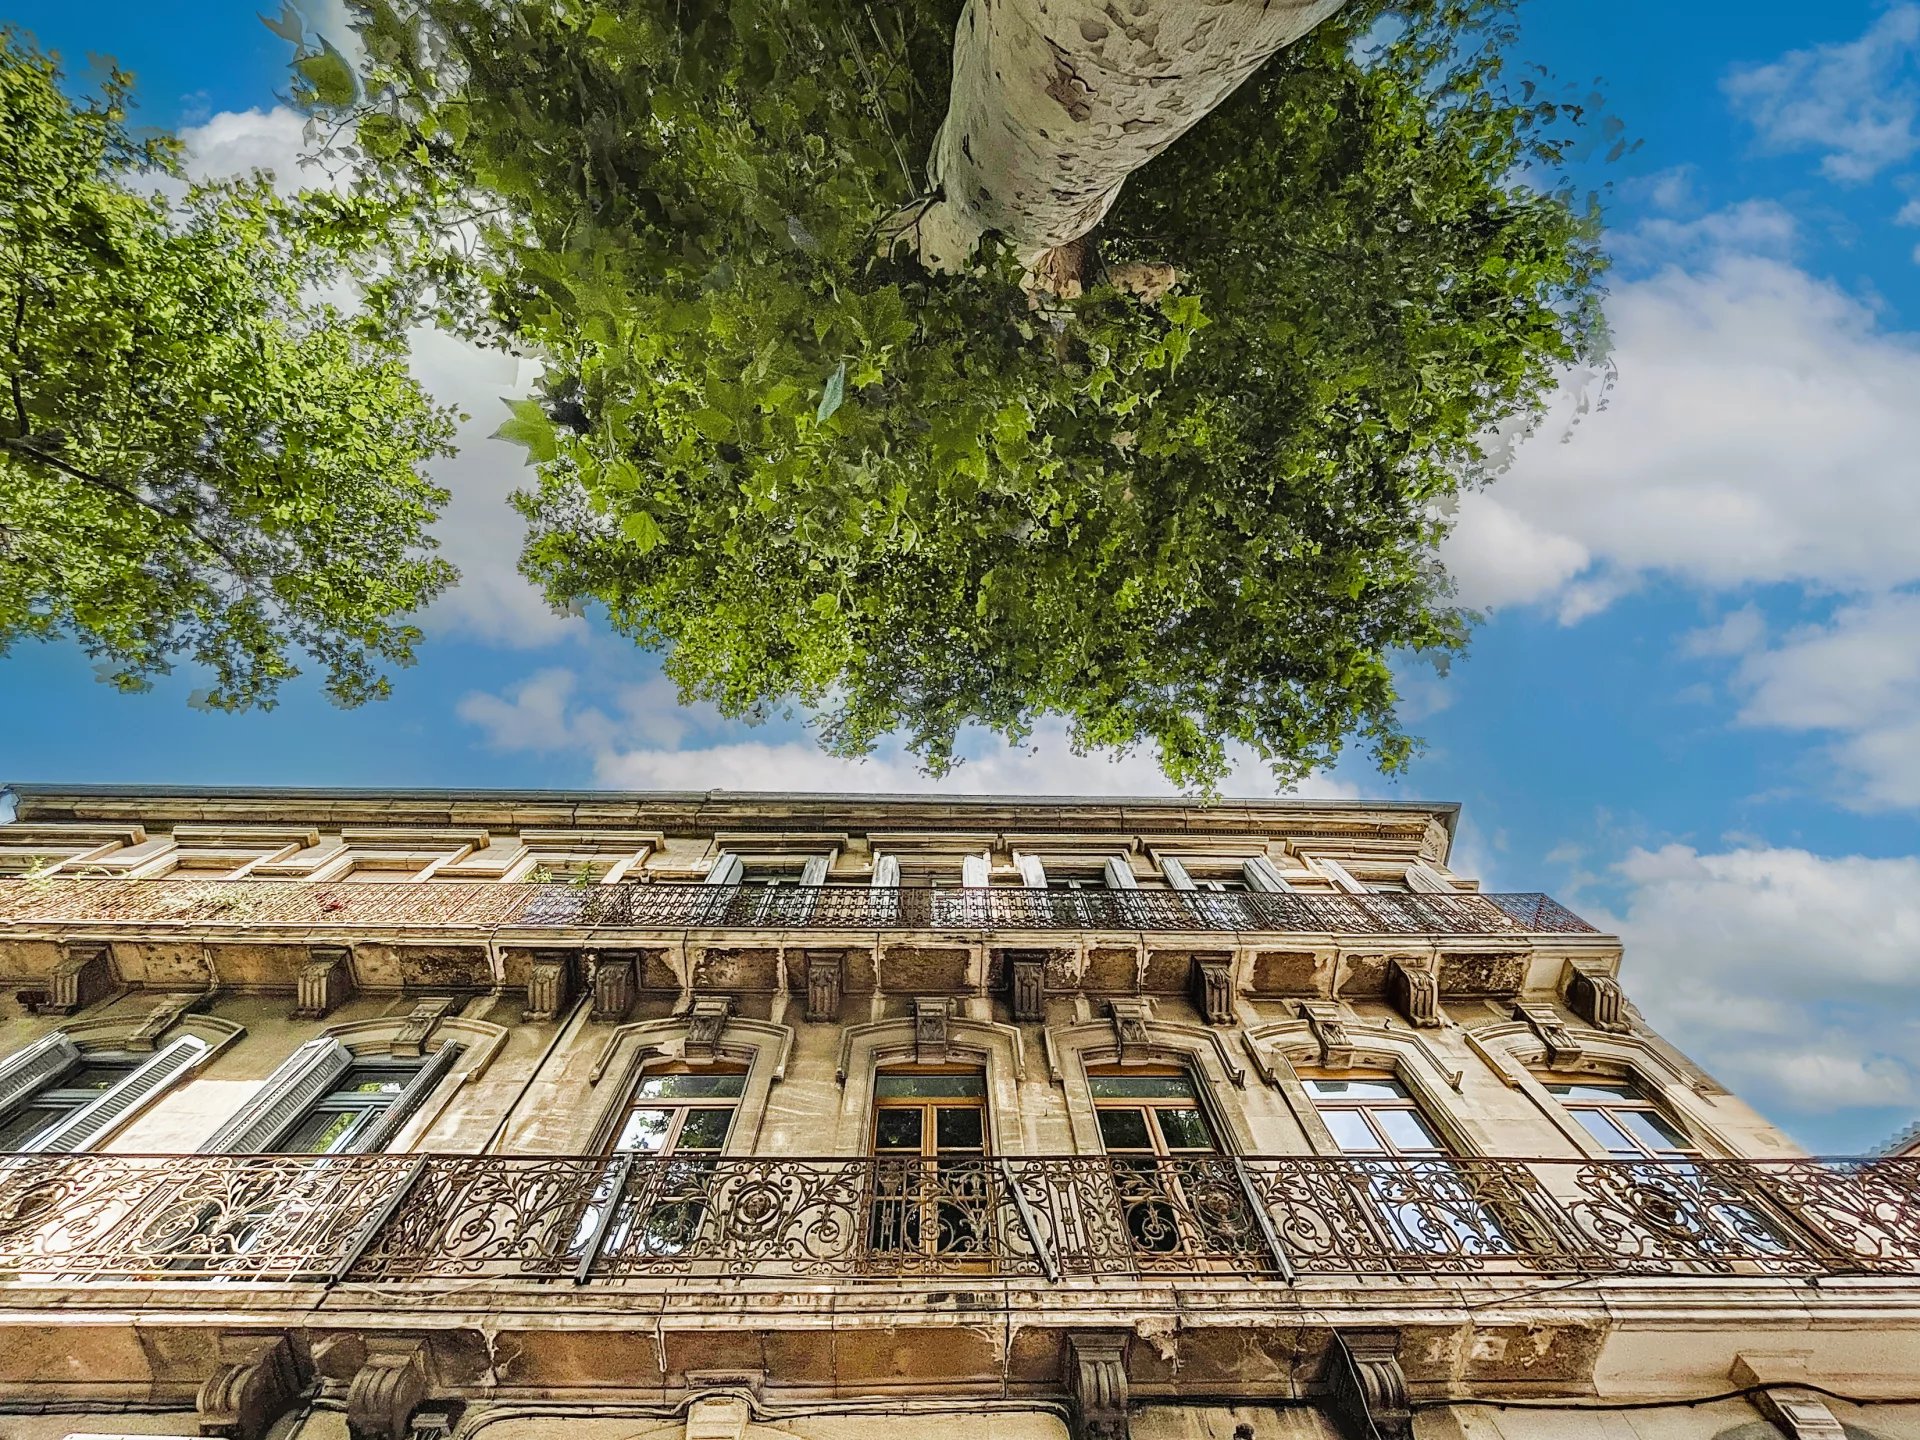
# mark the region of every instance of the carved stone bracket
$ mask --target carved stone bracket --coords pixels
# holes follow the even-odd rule
[[[1047,955],[1045,951],[1015,951],[1007,951],[1010,1004],[1014,1022],[1042,1023],[1045,1018],[1045,974]]]
[[[343,946],[314,946],[309,948],[308,958],[301,966],[297,981],[297,1001],[292,1019],[320,1020],[354,996],[355,988],[350,949]]]
[[[838,1020],[844,986],[845,960],[843,955],[813,951],[807,955],[805,1017],[809,1022],[832,1023]]]
[[[196,1400],[198,1434],[234,1440],[259,1440],[279,1417],[292,1407],[303,1388],[292,1349],[286,1335],[231,1334],[218,1336],[215,1347],[219,1362],[200,1388]]]
[[[751,1416],[747,1400],[736,1396],[702,1398],[688,1408],[686,1427],[686,1440],[743,1440]]]
[[[1549,1005],[1519,1003],[1514,1006],[1514,1018],[1525,1021],[1545,1047],[1548,1065],[1557,1066],[1577,1062],[1582,1056],[1581,1048],[1555,1010]]]
[[[1627,1032],[1630,1028],[1625,995],[1617,980],[1610,975],[1575,965],[1570,967],[1566,988],[1568,1007],[1594,1028],[1615,1033]]]
[[[1151,1057],[1151,1035],[1148,1027],[1152,1018],[1151,1001],[1143,997],[1131,999],[1114,999],[1109,1002],[1110,1013],[1114,1028],[1120,1064],[1145,1064]]]
[[[555,1019],[565,1010],[572,996],[572,953],[564,950],[543,950],[533,953],[528,974],[526,1006],[523,1019],[532,1022],[543,1022]]]
[[[1847,1440],[1847,1432],[1821,1395],[1812,1390],[1786,1388],[1759,1391],[1753,1396],[1757,1409],[1790,1440]]]
[[[1329,1416],[1347,1440],[1412,1440],[1413,1433],[1407,1381],[1399,1360],[1400,1335],[1396,1329],[1335,1331],[1326,1381],[1326,1400]]]
[[[419,1001],[402,1023],[389,1045],[389,1055],[393,1058],[418,1058],[424,1056],[427,1044],[438,1025],[452,1009],[454,1002],[446,997]]]
[[[1317,1001],[1299,1001],[1296,1012],[1306,1020],[1309,1029],[1319,1047],[1321,1063],[1328,1068],[1340,1069],[1351,1064],[1354,1046],[1347,1026],[1344,1006],[1336,1002]]]
[[[944,1064],[949,1060],[951,1004],[947,996],[923,996],[914,998],[914,1038],[917,1064]]]
[[[1192,993],[1195,1006],[1209,1025],[1232,1025],[1236,1019],[1232,986],[1230,954],[1199,953],[1194,956],[1191,978]]]
[[[425,1347],[419,1340],[367,1339],[366,1358],[349,1383],[347,1398],[347,1425],[351,1440],[407,1440],[415,1411],[426,1401],[429,1385]]]
[[[1424,1028],[1439,1026],[1443,1021],[1437,976],[1430,961],[1396,957],[1389,962],[1387,977],[1389,1001],[1412,1026]]]
[[[695,995],[686,1015],[687,1024],[682,1053],[689,1059],[713,1059],[717,1055],[727,1023],[734,1004],[730,996],[703,996]]]
[[[104,943],[68,944],[50,976],[46,1000],[35,1008],[41,1013],[71,1015],[107,996],[114,989],[115,981],[109,947]]]
[[[636,999],[638,971],[637,957],[631,952],[621,951],[600,952],[595,958],[592,974],[593,999],[590,1015],[594,1021],[623,1021]]]
[[[1125,1363],[1127,1331],[1087,1331],[1069,1333],[1066,1340],[1066,1386],[1071,1400],[1073,1440],[1129,1440],[1129,1397]]]

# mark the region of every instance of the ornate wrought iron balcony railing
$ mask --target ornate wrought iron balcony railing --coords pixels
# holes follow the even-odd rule
[[[1045,931],[1049,930],[1306,932],[1310,933],[1508,935],[1594,933],[1594,928],[1544,894],[1393,894],[1227,893],[1163,890],[1047,890],[1008,888],[884,888],[854,885],[811,887],[638,883],[587,886],[477,882],[401,884],[264,880],[110,880],[53,878],[0,880],[0,926],[95,924],[202,926],[449,926],[661,930],[751,928],[826,931],[925,930]]]
[[[895,1280],[963,1275],[1012,1278],[1031,1285],[1195,1274],[1282,1285],[1316,1277],[1414,1278],[1431,1275],[1793,1277],[1865,1274],[1920,1276],[1920,1161],[1823,1162],[1414,1160],[1307,1157],[1032,1157],[964,1160],[458,1156],[131,1156],[86,1154],[0,1156],[0,1288],[84,1283],[356,1283],[437,1288],[454,1279],[510,1284],[627,1284],[653,1280]]]

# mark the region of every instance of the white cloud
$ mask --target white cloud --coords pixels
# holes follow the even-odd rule
[[[1464,496],[1443,553],[1469,605],[1549,603],[1568,621],[1593,612],[1644,576],[1665,576],[1714,591],[1779,581],[1844,591],[1880,590],[1920,580],[1920,461],[1920,345],[1913,336],[1884,329],[1874,308],[1783,259],[1736,246],[1721,248],[1695,228],[1680,243],[1684,261],[1616,286],[1608,306],[1620,376],[1610,402],[1568,431],[1579,397],[1566,395],[1539,434],[1519,446],[1512,469],[1489,490]],[[1741,222],[1726,232],[1737,235],[1765,229]]]
[[[1722,657],[1745,655],[1760,643],[1766,632],[1766,620],[1756,606],[1748,605],[1729,613],[1713,625],[1691,632],[1681,638],[1682,653],[1695,657]]]
[[[494,749],[545,754],[584,754],[590,758],[596,783],[613,788],[635,788],[884,792],[942,790],[955,793],[1156,794],[1173,792],[1151,755],[1143,751],[1120,757],[1073,754],[1062,722],[1045,721],[1026,745],[1012,748],[987,735],[974,735],[963,748],[967,761],[942,781],[928,781],[904,746],[890,741],[869,759],[851,760],[829,756],[808,739],[770,736],[745,725],[724,723],[708,706],[678,707],[673,687],[657,675],[638,685],[599,682],[592,698],[583,674],[565,666],[536,671],[501,695],[477,690],[462,697],[455,710]],[[1273,780],[1258,762],[1242,754],[1222,788],[1231,795],[1274,794]],[[1355,788],[1342,782],[1315,776],[1291,794],[1352,798]],[[696,729],[705,743],[686,743]]]
[[[1626,988],[1656,1027],[1709,1066],[1741,1096],[1763,1106],[1810,1112],[1920,1103],[1920,1073],[1910,1059],[1920,1032],[1908,1000],[1920,982],[1920,858],[1823,857],[1804,850],[1755,846],[1710,853],[1671,844],[1658,850],[1635,849],[1615,869],[1627,895],[1619,915],[1594,917],[1619,929],[1627,948]]]
[[[1768,64],[1737,67],[1723,82],[1723,90],[1736,110],[1754,125],[1763,144],[1775,151],[1820,153],[1822,170],[1831,180],[1862,182],[1920,150],[1916,119],[1920,114],[1920,84],[1916,83],[1916,59],[1920,59],[1920,6],[1905,2],[1888,8],[1858,39],[1793,51]]]
[[[203,124],[180,130],[189,174],[198,179],[242,175],[258,170],[271,171],[279,188],[287,191],[324,185],[328,179],[319,168],[299,163],[306,148],[303,138],[305,118],[287,106],[217,113]]]

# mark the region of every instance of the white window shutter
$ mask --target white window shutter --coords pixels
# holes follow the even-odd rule
[[[197,1149],[202,1154],[264,1154],[349,1068],[352,1057],[347,1048],[331,1036],[320,1036],[301,1045],[278,1068],[252,1098]]]
[[[1332,882],[1336,888],[1348,893],[1359,894],[1371,893],[1339,861],[1328,858],[1312,857],[1308,861],[1309,865]]]
[[[79,1061],[80,1052],[63,1031],[54,1031],[6,1056],[0,1063],[0,1116],[6,1115],[56,1080]]]
[[[962,862],[962,883],[965,888],[985,888],[989,885],[990,869],[990,855],[985,853],[964,856]]]
[[[1138,889],[1137,881],[1129,861],[1121,857],[1108,857],[1104,863],[1104,883],[1108,889]]]
[[[1044,889],[1048,886],[1043,863],[1039,856],[1030,854],[1016,854],[1014,858],[1015,864],[1022,878],[1022,883],[1025,888],[1036,889]]]
[[[1455,887],[1435,869],[1424,864],[1415,862],[1406,868],[1404,879],[1410,891],[1435,894],[1455,894]]]
[[[449,1071],[464,1049],[458,1043],[447,1043],[427,1059],[375,1125],[350,1147],[349,1153],[376,1153],[386,1149],[440,1081]]]
[[[705,884],[728,885],[740,883],[743,871],[743,864],[739,856],[732,852],[723,851],[715,860],[706,877]]]
[[[1241,872],[1250,890],[1271,893],[1287,892],[1292,889],[1266,855],[1256,855],[1244,860]]]
[[[1169,887],[1175,890],[1190,891],[1195,890],[1196,886],[1182,863],[1172,857],[1163,857],[1160,862],[1162,872]]]
[[[830,854],[809,857],[804,865],[799,883],[804,887],[818,887],[826,884],[831,858]]]
[[[208,1042],[196,1036],[183,1035],[163,1046],[133,1072],[61,1123],[29,1143],[24,1150],[40,1153],[78,1153],[99,1142],[197,1066],[212,1049]]]
[[[898,888],[900,884],[900,866],[896,856],[889,854],[878,854],[873,857],[872,886],[883,888]]]

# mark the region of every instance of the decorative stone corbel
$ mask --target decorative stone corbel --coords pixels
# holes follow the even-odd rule
[[[1346,1025],[1344,1007],[1337,1002],[1305,1000],[1297,1002],[1297,1013],[1305,1020],[1320,1050],[1321,1064],[1330,1069],[1342,1069],[1350,1065],[1354,1046]]]
[[[1326,1382],[1326,1398],[1328,1414],[1347,1440],[1412,1440],[1411,1410],[1406,1378],[1399,1360],[1400,1333],[1394,1329],[1342,1330],[1334,1333]]]
[[[153,1006],[146,1017],[121,1043],[121,1048],[131,1052],[150,1053],[157,1049],[160,1041],[182,1018],[209,999],[212,992],[165,996]]]
[[[291,1018],[305,1020],[315,1020],[324,1018],[356,994],[350,948],[342,946],[311,946],[308,951],[308,959],[302,963],[297,979],[297,1002]]]
[[[46,1000],[36,1008],[42,1013],[71,1015],[107,996],[114,989],[115,981],[109,947],[103,943],[67,944],[50,977]]]
[[[1066,1387],[1070,1396],[1073,1440],[1129,1440],[1129,1397],[1125,1363],[1127,1331],[1085,1331],[1068,1333],[1066,1340]]]
[[[689,1407],[686,1424],[686,1440],[743,1440],[750,1418],[750,1410],[746,1400],[736,1396],[702,1398]]]
[[[1624,992],[1616,979],[1606,973],[1570,963],[1565,990],[1568,1007],[1594,1028],[1615,1033],[1625,1032],[1630,1029]]]
[[[595,956],[592,974],[593,999],[590,1014],[592,1020],[618,1022],[624,1019],[635,1001],[637,988],[637,962],[633,952],[607,951]]]
[[[1046,951],[1008,951],[1006,957],[1008,963],[1010,1003],[1013,1021],[1037,1023],[1045,1020],[1045,972],[1047,957]]]
[[[1789,1440],[1846,1440],[1847,1432],[1819,1392],[1790,1383],[1795,1380],[1808,1380],[1807,1356],[1797,1353],[1782,1355],[1742,1353],[1736,1356],[1729,1375],[1736,1385],[1753,1389],[1752,1402]]]
[[[1109,1002],[1110,1015],[1114,1026],[1119,1061],[1123,1064],[1143,1064],[1150,1058],[1151,1040],[1148,1025],[1152,1018],[1151,1001],[1144,997],[1128,999],[1114,999]]]
[[[686,1014],[686,1032],[683,1044],[683,1053],[687,1059],[711,1060],[716,1057],[733,1005],[731,996],[695,995]]]
[[[1430,960],[1395,957],[1389,961],[1387,976],[1388,999],[1410,1025],[1422,1028],[1438,1027],[1443,1021],[1437,977]]]
[[[946,1064],[949,1058],[951,1005],[947,996],[922,997],[913,998],[916,1064]]]
[[[1209,1025],[1231,1025],[1236,1021],[1231,975],[1232,956],[1227,953],[1203,952],[1194,955],[1191,976],[1192,997],[1197,1010]]]
[[[425,1345],[419,1340],[367,1339],[365,1360],[349,1384],[347,1398],[347,1425],[351,1440],[407,1440],[414,1412],[426,1401],[429,1386]]]
[[[844,985],[845,961],[843,955],[812,951],[807,955],[805,1020],[818,1023],[832,1023],[838,1020]]]
[[[526,989],[526,1006],[523,1017],[528,1022],[550,1022],[564,1012],[571,998],[572,982],[572,954],[564,950],[541,950],[534,953],[531,958]]]
[[[446,997],[419,1001],[405,1019],[388,1046],[390,1058],[419,1058],[425,1055],[426,1044],[441,1021],[453,1007],[454,1002]]]
[[[196,1395],[197,1431],[202,1436],[225,1437],[229,1440],[260,1440],[273,1423],[294,1405],[303,1387],[287,1335],[223,1334],[216,1338],[217,1365]]]
[[[1514,1018],[1524,1020],[1535,1033],[1545,1048],[1548,1065],[1555,1066],[1574,1063],[1581,1058],[1582,1050],[1556,1012],[1550,1005],[1517,1003],[1513,1011]]]

